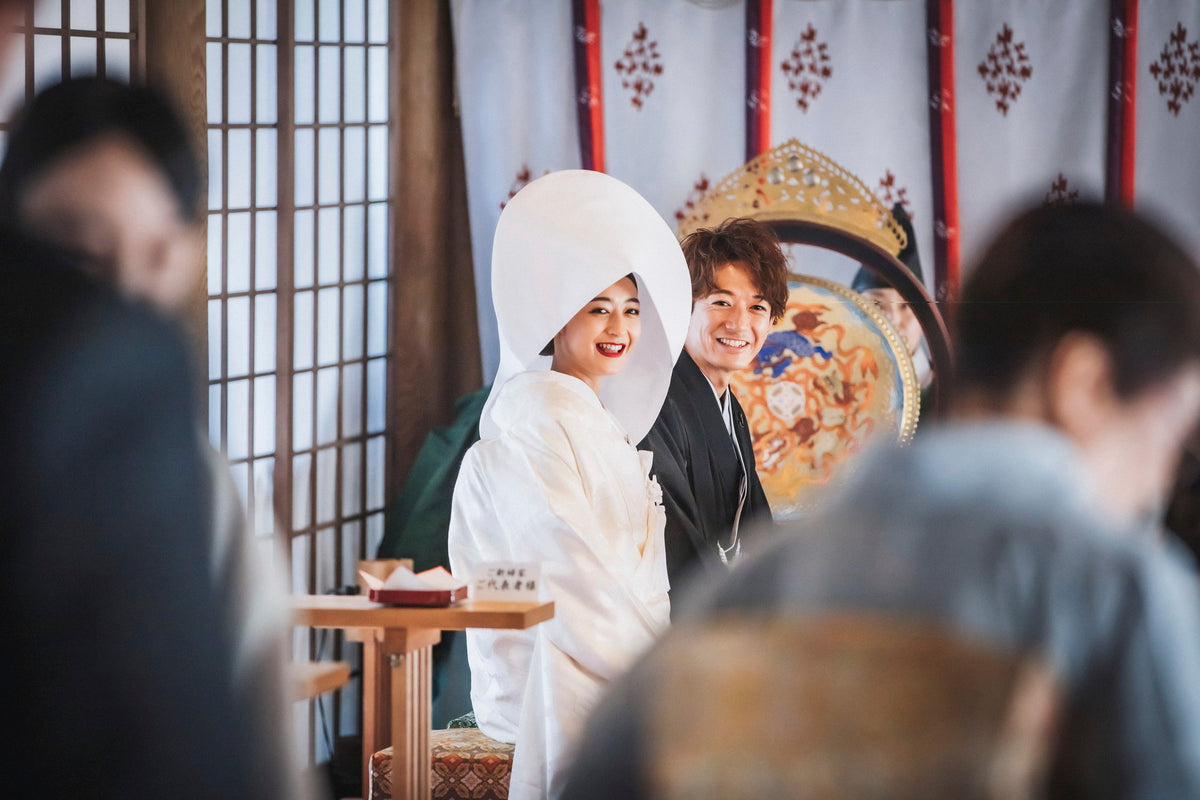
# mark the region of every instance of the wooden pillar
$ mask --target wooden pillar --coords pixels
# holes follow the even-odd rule
[[[429,797],[432,763],[430,751],[431,714],[432,646],[440,641],[441,631],[420,629],[406,630],[382,629],[363,632],[363,744],[362,783],[365,798],[369,793],[372,754],[389,746],[393,748],[390,782],[393,800],[422,800]]]
[[[391,703],[392,691],[392,673],[388,652],[403,651],[403,641],[379,641],[385,634],[381,631],[366,631],[363,637],[362,668],[363,681],[362,688],[363,709],[362,720],[362,790],[364,799],[368,796],[370,781],[370,767],[372,755],[392,743],[391,727],[392,723]]]
[[[206,49],[205,0],[143,0],[140,4],[140,33],[134,47],[144,60],[140,79],[167,92],[176,103],[192,136],[201,176],[207,176],[207,111],[205,53]],[[207,249],[206,214],[202,214],[197,233],[198,238],[197,257],[200,261],[199,280],[194,288],[194,298],[187,311],[186,322],[195,350],[195,360],[199,369],[207,369]],[[207,194],[201,194],[201,209],[207,208]],[[203,403],[207,403],[207,393],[203,393]]]
[[[427,431],[452,419],[455,398],[480,386],[482,380],[461,132],[454,104],[454,65],[449,3],[438,0],[408,0],[392,5],[392,148],[393,282],[391,324],[392,359],[389,410],[389,499],[400,489]]]
[[[393,752],[391,768],[392,800],[424,800],[430,796],[432,765],[430,745],[431,719],[431,646],[440,639],[440,631],[408,630],[402,653],[394,653],[389,659],[393,695],[391,728]]]

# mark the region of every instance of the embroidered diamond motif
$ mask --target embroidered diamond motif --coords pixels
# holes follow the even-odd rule
[[[504,209],[509,201],[526,185],[533,179],[532,172],[528,165],[523,164],[511,184],[506,199],[499,203],[500,211]],[[550,170],[543,170],[543,175],[549,174]]]
[[[663,73],[662,59],[658,49],[657,41],[648,39],[648,31],[644,24],[639,22],[638,27],[624,50],[622,57],[615,62],[614,67],[621,77],[622,88],[632,92],[630,102],[638,110],[642,110],[646,99],[650,96],[655,87],[653,78]]]
[[[1079,198],[1079,191],[1071,188],[1068,180],[1061,171],[1052,183],[1050,190],[1046,193],[1044,201],[1045,205],[1070,205],[1076,203]]]
[[[781,68],[787,78],[789,90],[795,93],[797,106],[807,113],[810,105],[821,93],[825,81],[832,77],[832,64],[827,43],[817,41],[818,34],[811,22],[797,40],[787,60],[781,62]]]
[[[985,59],[978,64],[977,71],[984,82],[989,96],[994,96],[997,110],[1006,116],[1011,105],[1019,98],[1023,85],[1032,77],[1032,64],[1023,42],[1014,42],[1014,35],[1012,30],[1006,23],[996,36],[996,40],[991,46]]]
[[[1195,91],[1196,84],[1200,81],[1200,41],[1188,41],[1188,32],[1180,21],[1170,34],[1157,59],[1149,66],[1149,71],[1156,81],[1160,96],[1166,98],[1168,111],[1178,116],[1184,103],[1189,102]]]
[[[906,187],[898,185],[895,176],[891,170],[885,170],[885,175],[880,180],[875,193],[882,204],[889,209],[897,203],[901,203],[911,219],[914,217]]]
[[[704,173],[701,173],[700,177],[693,185],[691,192],[689,193],[683,206],[675,211],[675,216],[677,223],[682,222],[693,210],[707,192],[710,187],[710,181]]]

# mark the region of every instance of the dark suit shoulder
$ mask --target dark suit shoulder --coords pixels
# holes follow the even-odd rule
[[[686,431],[685,420],[691,408],[690,394],[680,374],[679,361],[673,369],[670,384],[657,418],[651,428],[638,446],[641,449],[656,451],[667,448],[676,456],[681,455],[684,445],[683,436]]]

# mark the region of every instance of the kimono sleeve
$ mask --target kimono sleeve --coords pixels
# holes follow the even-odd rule
[[[603,458],[601,443],[575,441],[560,427],[541,436],[537,442],[491,450],[483,469],[490,478],[495,527],[501,530],[512,560],[537,562],[542,564],[543,596],[555,601],[555,617],[538,628],[541,635],[594,676],[608,680],[623,672],[633,657],[652,641],[662,625],[645,600],[652,588],[637,585],[634,574],[624,569],[608,542],[606,526],[615,524],[613,511],[592,502],[590,488],[585,486],[577,458]],[[644,493],[644,476],[636,476]]]

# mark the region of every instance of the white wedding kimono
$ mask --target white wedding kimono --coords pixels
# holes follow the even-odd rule
[[[516,743],[509,796],[515,800],[555,796],[588,712],[607,683],[620,675],[669,623],[669,607],[663,529],[665,520],[657,484],[648,476],[652,454],[636,450],[615,418],[603,408],[597,395],[579,379],[544,370],[521,373],[503,385],[491,411],[501,435],[475,444],[464,459],[455,490],[449,542],[452,572],[469,576],[477,563],[492,561],[540,561],[543,597],[555,601],[554,619],[524,631],[468,630],[467,640],[472,679],[472,702],[480,729],[492,738]]]
[[[452,572],[469,581],[479,563],[501,561],[540,562],[542,598],[555,601],[555,617],[526,631],[467,630],[473,705],[480,728],[491,737],[516,744],[509,798],[523,800],[557,797],[585,718],[607,683],[622,673],[667,625],[669,614],[661,494],[649,475],[651,456],[634,448],[658,417],[686,334],[691,310],[690,278],[680,246],[662,217],[633,189],[604,173],[565,169],[530,182],[507,203],[497,225],[492,256],[492,287],[501,347],[501,362],[480,422],[481,439],[465,456],[455,489],[449,535]],[[626,275],[633,275],[639,292],[641,332],[616,373],[604,378],[598,393],[577,378],[550,371],[552,360],[539,353],[581,308]]]

